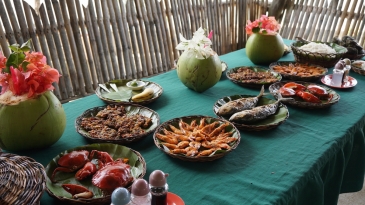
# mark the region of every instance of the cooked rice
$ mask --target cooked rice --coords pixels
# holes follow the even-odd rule
[[[329,54],[336,54],[336,51],[332,48],[329,46],[325,44],[321,43],[310,42],[310,43],[304,45],[300,47],[299,48],[305,51],[320,53]]]

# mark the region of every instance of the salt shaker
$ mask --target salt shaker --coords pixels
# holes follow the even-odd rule
[[[126,205],[130,203],[130,194],[128,190],[126,188],[122,187],[117,187],[113,192],[111,196],[111,205]]]
[[[129,205],[151,205],[151,195],[149,185],[147,181],[143,179],[138,179],[132,184],[131,193],[131,201]]]
[[[150,192],[152,196],[151,203],[151,205],[167,205],[167,201],[168,185],[166,181],[166,177],[168,177],[168,174],[166,174],[160,170],[154,170],[150,175],[149,180],[150,188]]]

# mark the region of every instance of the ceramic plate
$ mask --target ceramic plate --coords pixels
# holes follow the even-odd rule
[[[311,109],[318,108],[324,108],[329,107],[336,103],[340,100],[340,95],[333,90],[325,86],[313,83],[300,81],[295,81],[297,83],[299,83],[305,86],[308,86],[309,84],[313,84],[321,87],[325,89],[332,97],[328,99],[324,100],[321,100],[321,103],[317,103],[307,102],[302,99],[301,98],[296,96],[292,97],[293,99],[294,100],[282,101],[282,103],[287,104],[298,107]],[[284,85],[289,82],[293,82],[293,81],[283,81],[271,85],[269,88],[270,93],[277,99],[278,99],[278,93],[280,88]]]
[[[282,62],[278,61],[280,62],[275,62],[270,64],[269,66],[272,71],[280,73],[283,78],[283,79],[287,79],[297,81],[313,81],[321,79],[328,71],[328,69],[317,65],[305,64],[298,63],[294,61],[292,62]]]
[[[351,88],[355,86],[356,86],[357,82],[358,81],[354,78],[350,76],[347,76],[347,81],[342,83],[342,85],[340,86],[336,86],[332,84],[332,74],[330,74],[325,76],[321,79],[321,81],[322,83],[330,87],[337,88]]]
[[[123,145],[138,141],[144,138],[155,131],[160,122],[158,113],[149,108],[136,104],[111,104],[109,105],[96,107],[86,110],[83,114],[76,118],[75,123],[76,131],[88,140],[95,143],[98,142],[108,142],[117,144],[121,144]],[[104,110],[109,106],[114,106],[123,107],[126,113],[124,114],[127,116],[132,116],[138,114],[151,119],[152,123],[148,128],[143,128],[144,133],[140,134],[133,134],[127,137],[117,137],[109,139],[97,138],[90,135],[89,130],[82,126],[82,122],[83,118],[90,118],[105,119],[103,118],[99,118],[95,117],[100,111]],[[108,125],[108,120],[104,119],[106,120],[101,121],[108,127],[112,129],[116,132],[119,132],[118,128],[114,127],[114,123],[109,123]],[[113,119],[117,119],[114,116]],[[119,121],[114,121],[117,122]]]
[[[52,184],[50,178],[54,170],[58,167],[57,163],[60,158],[64,155],[72,151],[77,150],[89,150],[87,151],[95,150],[107,152],[111,155],[114,160],[118,158],[128,158],[129,160],[128,164],[131,166],[131,173],[135,180],[136,179],[143,178],[146,172],[146,164],[144,158],[140,154],[140,153],[125,146],[108,143],[102,143],[100,144],[91,144],[74,148],[72,149],[66,150],[58,155],[52,159],[46,167],[46,179],[47,191],[50,196],[55,198],[65,203],[70,203],[77,204],[75,203],[86,204],[110,204],[111,200],[111,195],[103,193],[99,188],[93,185],[90,178],[80,181],[76,180],[74,176],[75,172],[68,173],[64,172],[58,172],[56,175],[57,182]],[[85,187],[94,193],[93,198],[87,199],[73,199],[70,194],[63,189],[61,185],[66,183],[69,184],[76,184],[81,185]],[[131,184],[130,184],[125,188],[130,188]]]
[[[237,128],[241,130],[256,131],[267,130],[272,129],[278,126],[284,122],[286,121],[286,120],[289,116],[289,112],[287,108],[284,104],[281,103],[280,107],[276,113],[263,120],[258,121],[251,123],[242,123],[232,122]],[[230,120],[229,119],[231,115],[225,116],[219,116],[217,113],[219,109],[222,105],[231,101],[236,100],[240,98],[256,97],[257,96],[249,95],[231,95],[233,96],[228,96],[220,99],[214,104],[213,109],[215,115],[222,119],[226,120]],[[276,100],[270,99],[265,97],[261,97],[258,102],[257,106],[264,105],[276,102]]]
[[[168,192],[167,195],[167,205],[185,205],[184,201],[177,195],[171,192]]]
[[[269,69],[257,66],[241,66],[228,70],[226,73],[227,78],[233,82],[241,86],[247,87],[260,88],[262,87],[262,85],[268,86],[272,84],[273,83],[281,81],[282,77],[279,73],[269,70]]]
[[[120,80],[113,80],[106,83],[105,84],[106,87],[110,92],[105,91],[104,89],[99,86],[95,91],[96,95],[102,100],[107,103],[133,103],[137,104],[144,105],[151,103],[155,101],[161,96],[163,92],[163,88],[159,85],[156,83],[149,81],[142,80],[146,83],[145,89],[146,88],[152,88],[154,91],[154,96],[150,99],[137,102],[135,102],[131,101],[131,97],[144,91],[143,90],[132,90],[130,89],[125,85],[129,82],[133,80],[134,79],[122,79]],[[109,85],[114,84],[117,86],[118,92],[117,92]]]
[[[234,150],[238,145],[240,141],[240,132],[233,124],[228,121],[207,116],[194,115],[192,116],[187,116],[171,119],[161,124],[156,130],[153,136],[154,142],[157,147],[158,148],[169,156],[186,161],[197,161],[201,162],[206,161],[212,161],[222,157]],[[210,142],[209,138],[217,137],[218,134],[222,134],[222,131],[228,134],[223,136],[225,140],[229,140],[224,147],[206,147],[205,143],[209,144]],[[194,145],[198,152],[196,152],[192,155],[187,154],[189,147],[193,147]],[[178,141],[176,143],[170,141],[170,135],[176,136]],[[216,129],[222,125],[220,132],[212,131]],[[159,135],[167,136],[167,138],[162,140],[160,139]],[[200,128],[200,126],[208,128],[209,124],[211,129],[206,129]],[[182,146],[183,140],[187,142],[186,146]],[[210,133],[212,136],[207,137],[205,133]],[[174,152],[175,149],[179,149],[179,153]],[[182,135],[181,131],[186,133]],[[196,138],[200,138],[200,140],[195,140]],[[174,145],[178,145],[180,147],[175,147]],[[169,144],[173,144],[174,148]],[[190,132],[194,129],[194,132]],[[187,131],[190,134],[186,134]]]

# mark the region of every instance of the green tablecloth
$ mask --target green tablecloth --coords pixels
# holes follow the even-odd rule
[[[314,110],[302,109],[288,106],[290,114],[288,120],[273,130],[257,132],[242,131],[240,143],[236,150],[224,157],[215,161],[202,163],[182,161],[168,156],[155,147],[151,135],[139,142],[128,146],[142,153],[147,165],[146,181],[151,172],[158,169],[170,174],[168,178],[169,190],[181,197],[187,205],[232,204],[301,204],[306,205],[337,204],[338,193],[359,191],[362,187],[364,176],[365,149],[364,145],[365,101],[365,77],[351,71],[350,75],[357,79],[358,83],[353,89],[336,89],[342,98],[338,103],[327,109]],[[203,93],[197,93],[187,88],[179,81],[175,70],[147,79],[161,85],[165,91],[157,101],[147,106],[159,113],[161,123],[173,118],[190,115],[205,115],[215,117],[213,110],[213,104],[221,97],[237,94],[256,95],[259,90],[241,87],[233,83],[224,75],[216,85]],[[51,147],[39,151],[16,153],[30,156],[46,166],[50,160],[64,150],[89,143],[75,131],[74,122],[76,117],[82,114],[83,110],[104,104],[97,96],[93,95],[64,104],[67,117],[67,127],[61,139]],[[245,55],[244,49],[221,56],[221,60],[225,61],[230,68],[243,65],[253,65]],[[57,202],[45,193],[41,201],[42,205],[54,204]],[[293,55],[289,54],[281,60],[294,60]]]

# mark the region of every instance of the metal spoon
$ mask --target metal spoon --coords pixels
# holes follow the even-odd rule
[[[109,93],[112,92],[104,85],[106,84],[99,84],[99,86]]]

